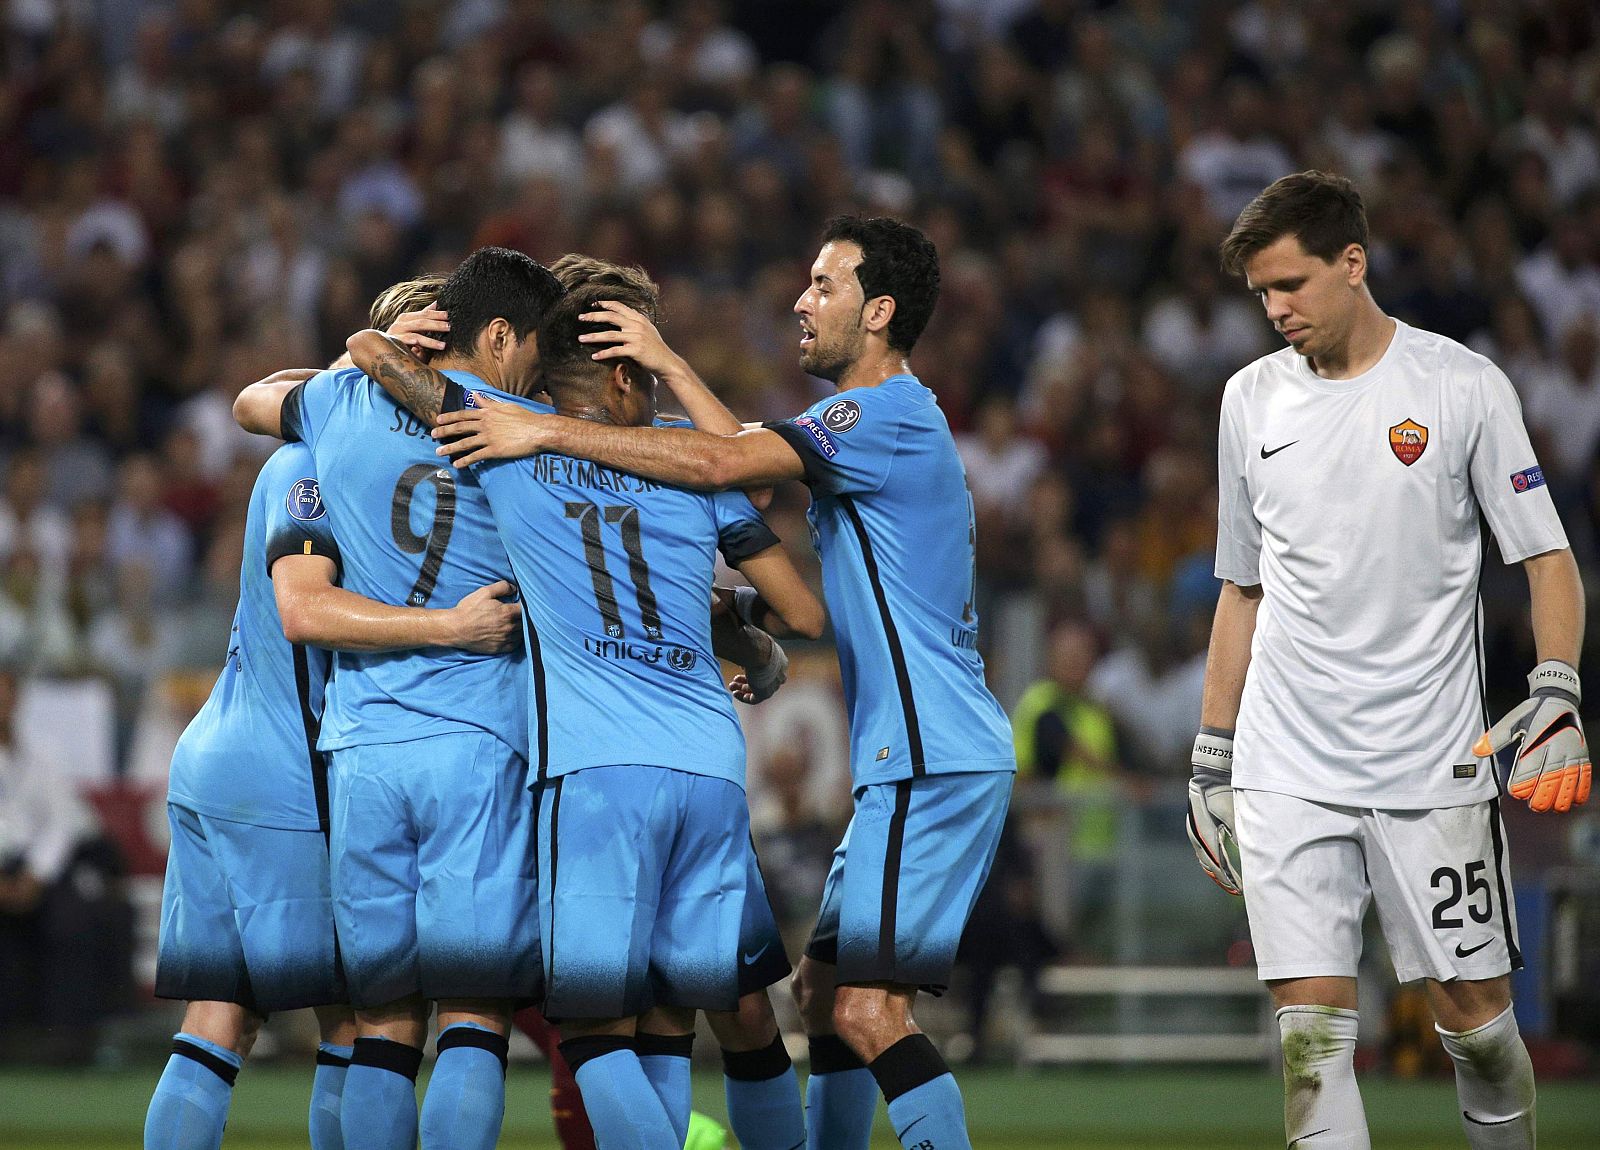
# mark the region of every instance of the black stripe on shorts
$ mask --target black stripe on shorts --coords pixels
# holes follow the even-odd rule
[[[1489,801],[1490,823],[1494,860],[1494,866],[1499,907],[1506,934],[1506,942],[1510,965],[1513,970],[1521,970],[1524,965],[1522,954],[1516,940],[1507,894],[1505,875],[1505,857],[1503,828],[1498,797]]]
[[[893,971],[895,967],[898,895],[905,829],[912,791],[912,780],[906,779],[895,783],[895,804],[890,824],[885,856],[880,921],[878,964],[882,971]]]

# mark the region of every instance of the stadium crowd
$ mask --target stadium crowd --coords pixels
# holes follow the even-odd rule
[[[796,367],[794,302],[822,220],[842,209],[902,215],[929,231],[943,256],[943,298],[915,358],[957,433],[977,503],[982,642],[1003,702],[1017,704],[1023,769],[1085,794],[1115,777],[1139,786],[1186,776],[1212,604],[1216,411],[1229,374],[1276,343],[1254,299],[1220,274],[1215,248],[1240,208],[1275,177],[1311,166],[1350,174],[1373,216],[1372,289],[1385,311],[1489,353],[1518,386],[1541,459],[1591,588],[1600,585],[1600,15],[1585,0],[1355,0],[1351,3],[1041,0],[668,0],[461,0],[439,3],[33,0],[8,6],[0,34],[0,356],[13,382],[0,393],[0,662],[34,677],[105,676],[115,687],[123,765],[157,683],[173,671],[214,669],[227,649],[247,493],[270,444],[240,432],[229,411],[238,389],[278,368],[329,362],[382,288],[422,270],[448,270],[477,245],[504,244],[546,261],[571,250],[646,267],[665,287],[666,336],[746,420],[789,415],[821,393]],[[1491,558],[1484,579],[1492,706],[1522,698],[1522,671],[1534,663],[1518,575]],[[766,765],[769,822],[813,838],[791,755]],[[773,526],[806,559],[803,493],[780,492]],[[1104,859],[1110,831],[1089,819],[1076,830],[1085,859]]]

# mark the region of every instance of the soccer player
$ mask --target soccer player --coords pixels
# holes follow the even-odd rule
[[[311,1143],[316,1150],[340,1147],[339,1098],[354,1032],[338,961],[329,888],[327,766],[316,745],[330,660],[327,648],[387,652],[433,644],[483,652],[505,651],[518,642],[519,609],[499,599],[509,587],[495,584],[470,593],[452,609],[395,608],[336,587],[340,562],[309,450],[288,444],[267,460],[255,483],[246,515],[246,543],[231,648],[211,696],[177,743],[170,774],[168,811],[172,840],[164,890],[156,989],[158,996],[189,1000],[182,1026],[148,1111],[144,1144],[153,1150],[201,1150],[220,1146],[235,1077],[269,1012],[314,1006],[322,1032],[310,1117]],[[373,321],[388,324],[380,300]]]
[[[813,491],[811,514],[850,712],[855,816],[836,854],[816,929],[795,977],[796,994],[812,1041],[807,1120],[811,1147],[852,1150],[867,1147],[877,1084],[905,1146],[968,1147],[960,1092],[941,1056],[911,1018],[917,990],[947,985],[959,937],[991,864],[1006,813],[1015,766],[1009,722],[984,683],[973,600],[975,527],[964,472],[936,398],[911,373],[908,357],[935,306],[940,275],[936,250],[923,233],[897,220],[842,217],[828,223],[807,290],[798,299],[801,368],[835,384],[836,393],[792,420],[745,431],[681,359],[663,350],[659,362],[645,350],[656,337],[646,318],[609,303],[615,330],[587,334],[599,357],[644,355],[694,422],[695,429],[602,426],[500,405],[442,414],[437,432],[460,463],[549,452],[582,458],[658,482],[712,490],[804,479]],[[765,604],[756,603],[751,617],[762,623]]]
[[[410,1150],[419,1132],[414,1090],[431,1002],[438,1002],[439,1054],[419,1122],[424,1143],[485,1150],[498,1138],[503,1113],[506,1036],[514,1003],[538,998],[541,986],[527,771],[526,654],[481,656],[435,648],[406,655],[338,655],[319,744],[331,754],[334,912],[359,1030],[344,1091],[342,1125],[347,1150]],[[255,385],[241,393],[234,412],[247,429],[307,443],[323,481],[340,494],[332,520],[347,587],[371,598],[419,607],[510,576],[510,567],[476,478],[438,466],[424,428],[356,369],[321,374],[292,387]],[[561,288],[550,272],[522,254],[488,247],[472,254],[449,276],[436,301],[451,318],[436,360],[517,394],[531,388],[535,327]]]
[[[730,1114],[742,1146],[788,1150],[806,1139],[797,1086],[764,989],[790,970],[749,844],[742,787],[743,741],[717,676],[712,654],[724,654],[751,669],[729,685],[747,703],[761,700],[782,681],[781,649],[746,623],[757,596],[778,607],[765,622],[787,633],[820,635],[823,613],[745,495],[701,497],[581,464],[552,472],[543,460],[488,468],[481,476],[523,585],[545,589],[528,597],[535,658],[533,739],[545,777],[559,780],[545,817],[550,889],[544,893],[551,1013],[568,1017],[562,1049],[573,1062],[602,1146],[682,1144],[689,1113],[688,1069],[694,1007],[706,1008],[724,1053]],[[540,327],[541,379],[562,410],[581,419],[648,424],[654,416],[654,379],[635,365],[594,364],[577,335],[594,327],[578,317],[612,294],[653,312],[657,289],[640,271],[571,255],[551,267],[568,290]],[[446,408],[495,396],[469,376],[447,378],[420,366],[373,331],[350,339],[353,359],[427,422]],[[588,857],[561,843],[615,840],[615,829],[583,831],[596,797],[615,789],[608,806],[659,840],[636,858],[619,842]],[[705,599],[716,548],[760,590],[718,591],[719,622],[712,624]],[[615,524],[619,543],[640,619],[627,623],[602,524]],[[630,907],[609,932],[583,910],[590,904]],[[566,778],[573,778],[578,813],[555,831]],[[680,790],[678,815],[636,803],[655,788],[658,804]],[[569,878],[558,899],[554,888],[558,861]],[[742,911],[731,919],[727,911],[742,886]],[[683,824],[677,832],[659,825],[664,815]],[[672,847],[674,833],[697,848]]]
[[[1358,1032],[1356,979],[1365,909],[1373,902],[1400,981],[1424,980],[1440,1037],[1453,1062],[1467,1142],[1477,1150],[1534,1146],[1534,1074],[1511,1007],[1508,972],[1521,966],[1493,756],[1510,755],[1509,793],[1538,811],[1563,810],[1588,798],[1591,768],[1577,711],[1584,600],[1576,568],[1506,376],[1480,354],[1384,315],[1368,290],[1368,230],[1362,200],[1348,179],[1312,171],[1277,180],[1244,209],[1221,248],[1225,268],[1243,275],[1290,346],[1248,365],[1228,382],[1220,416],[1217,575],[1224,583],[1212,630],[1187,827],[1203,869],[1231,894],[1243,891],[1259,970],[1276,1003],[1283,1049],[1287,1138],[1292,1147],[1366,1148],[1371,1145],[1351,1062]],[[1529,677],[1531,698],[1486,731],[1478,632],[1479,512],[1484,512],[1506,562],[1522,562],[1529,580],[1538,663]]]

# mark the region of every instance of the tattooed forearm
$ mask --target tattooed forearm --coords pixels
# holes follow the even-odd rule
[[[348,344],[355,365],[383,387],[390,396],[428,426],[433,426],[441,409],[447,381],[445,376],[420,362],[395,340],[375,331],[366,331],[352,337]]]

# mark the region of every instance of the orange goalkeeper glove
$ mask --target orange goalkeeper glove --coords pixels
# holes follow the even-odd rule
[[[1527,801],[1534,812],[1565,811],[1587,800],[1591,788],[1592,768],[1578,709],[1582,693],[1576,669],[1558,660],[1544,660],[1528,675],[1531,697],[1510,712],[1474,743],[1473,754],[1487,757],[1516,745],[1506,789],[1514,798]]]

